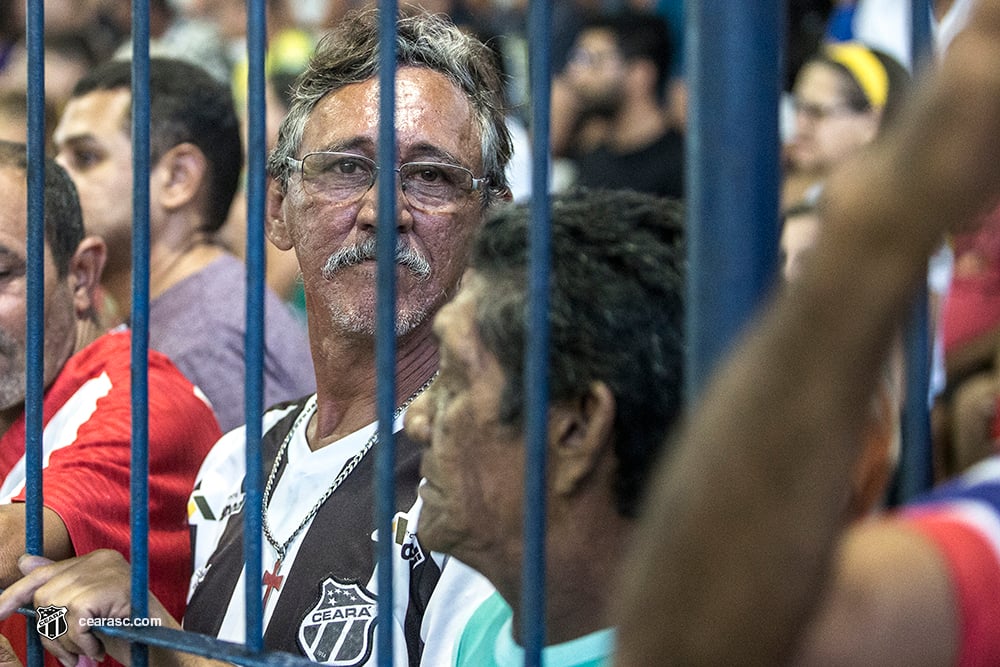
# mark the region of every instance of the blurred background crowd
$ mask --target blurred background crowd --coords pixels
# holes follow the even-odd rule
[[[573,185],[625,187],[684,198],[685,72],[683,0],[552,0],[551,190],[561,190]],[[908,92],[911,66],[909,0],[789,0],[783,41],[781,129],[783,180],[781,193],[782,247],[786,279],[792,279],[822,223],[816,207],[829,168],[878,136]],[[976,235],[948,240],[930,269],[935,370],[931,396],[939,478],[948,477],[994,451],[999,427],[1000,379],[1000,213]],[[45,0],[45,61],[46,129],[50,137],[76,81],[99,62],[129,54],[130,3],[119,0]],[[246,109],[246,3],[242,0],[150,0],[151,53],[190,59],[232,86],[238,109]],[[530,156],[528,0],[418,0],[421,9],[448,14],[457,24],[491,43],[508,80],[509,121],[516,147],[510,175],[515,200],[530,195]],[[365,0],[269,0],[267,4],[268,56],[267,124],[269,145],[287,108],[289,87],[304,66],[318,38],[347,12],[372,2]],[[26,136],[25,0],[0,0],[0,139],[24,140]],[[268,247],[268,283],[290,303],[303,307],[295,257]],[[936,0],[932,20],[936,47],[941,50],[963,24],[971,0]],[[238,198],[226,227],[226,239],[235,253],[243,253],[247,212]],[[875,404],[899,404],[899,361],[887,371],[886,392]],[[898,444],[898,410],[886,409],[882,418],[890,452]]]

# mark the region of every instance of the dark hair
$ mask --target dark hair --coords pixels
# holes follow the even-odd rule
[[[478,40],[462,32],[446,16],[418,13],[398,17],[396,25],[396,65],[426,68],[444,75],[456,85],[468,99],[480,133],[482,165],[489,184],[483,204],[488,204],[509,190],[505,170],[512,152],[511,140],[506,125],[504,83],[489,49]],[[363,82],[377,76],[379,64],[379,10],[348,13],[320,42],[307,69],[296,82],[292,105],[280,128],[277,143],[268,160],[268,172],[285,188],[290,174],[286,158],[296,157],[305,125],[313,109],[326,95],[350,84]]]
[[[634,517],[648,472],[681,408],[683,383],[683,292],[684,254],[680,203],[630,191],[580,189],[552,198],[549,378],[550,400],[554,403],[580,398],[594,381],[606,383],[615,397],[614,444],[618,467],[614,490],[620,514]],[[529,203],[501,207],[487,219],[474,245],[470,265],[489,284],[489,294],[478,302],[476,320],[482,342],[496,357],[508,380],[501,397],[500,418],[506,424],[520,425],[524,396],[522,375],[527,301],[528,230],[531,224]]]
[[[203,153],[209,165],[207,184],[208,192],[206,218],[199,231],[214,233],[224,224],[238,186],[243,160],[239,121],[235,111],[231,91],[198,66],[180,60],[165,58],[151,58],[149,79],[150,93],[150,145],[151,159],[154,163],[173,147],[186,142],[193,144]],[[114,60],[103,64],[81,79],[74,88],[72,97],[80,97],[96,90],[111,90],[131,87],[131,62],[124,60]],[[126,129],[131,128],[131,117],[125,117]]]
[[[44,175],[45,239],[51,253],[60,279],[68,274],[71,260],[84,236],[83,220],[75,186],[66,172],[51,157],[44,157]],[[0,168],[14,168],[27,174],[27,149],[24,143],[0,141]]]
[[[614,36],[618,50],[625,61],[648,60],[656,66],[656,87],[657,95],[661,100],[665,98],[667,86],[673,62],[674,48],[670,33],[669,27],[664,19],[656,14],[626,10],[615,14],[596,16],[586,21],[581,30],[597,29],[610,31]]]

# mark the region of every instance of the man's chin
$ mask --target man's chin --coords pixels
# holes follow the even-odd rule
[[[417,535],[422,547],[427,550],[441,552],[450,546],[438,529],[441,524],[441,516],[434,502],[437,496],[435,491],[428,492],[423,484],[420,489],[419,494],[423,502],[420,512]]]
[[[374,313],[369,311],[364,313],[348,313],[344,312],[334,313],[332,318],[338,329],[345,333],[372,338],[376,335],[377,325]],[[413,332],[428,320],[428,313],[421,311],[410,311],[404,310],[396,313],[395,334],[397,338],[405,336]]]

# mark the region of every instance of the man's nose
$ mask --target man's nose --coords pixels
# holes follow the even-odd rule
[[[365,194],[362,199],[362,205],[358,214],[358,225],[367,230],[375,230],[380,223],[379,216],[379,179],[383,177],[381,173],[372,186]],[[395,173],[392,174],[395,190],[395,214],[397,233],[408,233],[413,225],[413,218],[412,213]]]

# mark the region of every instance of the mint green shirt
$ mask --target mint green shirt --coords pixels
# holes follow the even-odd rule
[[[499,593],[495,593],[479,606],[470,618],[457,643],[454,663],[456,667],[521,667],[524,663],[524,649],[514,642],[512,632],[512,611]],[[614,644],[614,629],[607,628],[564,643],[545,647],[542,652],[542,663],[544,667],[610,667]]]

